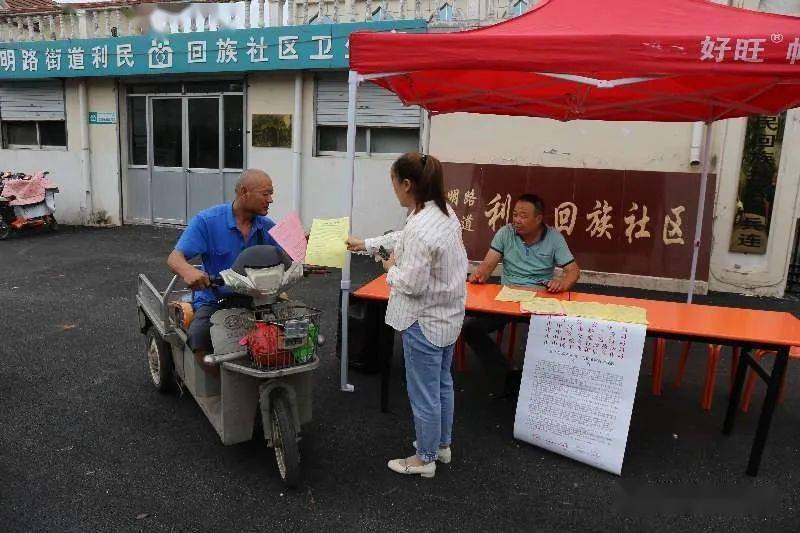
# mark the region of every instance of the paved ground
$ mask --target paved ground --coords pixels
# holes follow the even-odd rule
[[[165,284],[164,260],[177,235],[173,230],[137,227],[108,230],[67,229],[56,235],[32,235],[0,244],[0,531],[79,531],[394,530],[745,530],[796,531],[800,504],[799,369],[790,365],[787,400],[778,409],[760,477],[748,478],[743,472],[755,425],[755,413],[741,417],[733,437],[720,435],[725,402],[726,367],[720,376],[713,411],[704,413],[698,406],[705,357],[698,349],[692,356],[687,382],[657,398],[649,394],[650,362],[645,356],[622,478],[618,478],[512,439],[513,403],[490,398],[478,372],[457,375],[456,443],[453,465],[440,468],[434,480],[401,478],[385,469],[386,458],[408,453],[412,434],[402,383],[396,377],[392,386],[394,413],[381,415],[377,406],[377,376],[354,374],[355,394],[339,393],[337,362],[330,342],[324,354],[314,398],[315,418],[302,445],[306,482],[301,490],[287,492],[281,485],[271,453],[259,442],[224,448],[192,398],[153,392],[147,373],[143,338],[137,331],[135,309],[136,273],[144,272]],[[323,329],[332,340],[336,323],[337,277],[308,278],[294,293],[322,307],[326,313]],[[713,295],[710,300],[719,304],[798,310],[797,302]],[[364,281],[375,273],[373,264],[358,263],[353,278]],[[677,359],[672,347],[665,372],[671,376]]]

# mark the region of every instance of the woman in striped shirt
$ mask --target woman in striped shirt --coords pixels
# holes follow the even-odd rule
[[[416,436],[416,454],[404,459],[394,459],[388,462],[389,469],[402,474],[418,474],[424,477],[434,477],[437,462],[449,463],[454,407],[454,396],[451,369],[454,345],[463,324],[466,294],[465,285],[468,262],[462,239],[462,229],[458,218],[445,200],[441,163],[435,157],[408,152],[393,163],[391,170],[391,181],[400,204],[410,210],[410,214],[403,230],[373,239],[347,239],[350,251],[366,251],[374,255],[381,247],[394,252],[383,263],[391,290],[385,322],[402,333],[408,392],[413,414]]]

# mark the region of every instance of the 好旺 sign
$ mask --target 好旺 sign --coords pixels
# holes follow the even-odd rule
[[[407,31],[422,30],[427,26],[424,20],[400,20],[394,21],[277,27],[219,31],[94,39],[0,43],[0,80],[49,78],[148,75],[163,73],[204,73],[310,69],[346,69],[349,65],[349,34],[355,31]]]

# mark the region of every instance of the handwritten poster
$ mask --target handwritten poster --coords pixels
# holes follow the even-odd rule
[[[642,325],[566,316],[532,316],[514,427],[515,438],[538,446],[618,475],[621,471],[644,345],[646,328]]]
[[[312,225],[306,256],[306,263],[310,265],[321,266],[341,269],[344,265],[347,253],[346,242],[349,232],[349,217],[335,219],[314,219]]]
[[[301,262],[305,261],[307,243],[305,237],[304,227],[297,212],[292,212],[277,224],[270,229],[269,233],[294,261]]]

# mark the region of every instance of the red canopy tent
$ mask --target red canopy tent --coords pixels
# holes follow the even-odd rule
[[[420,105],[432,115],[456,112],[543,117],[564,121],[575,120],[655,121],[668,122],[701,121],[706,123],[700,189],[688,302],[692,299],[701,234],[708,169],[710,125],[715,120],[761,114],[775,114],[800,105],[800,18],[730,8],[703,0],[668,0],[646,1],[620,0],[544,0],[526,14],[493,26],[464,32],[415,34],[358,32],[350,37],[350,100],[348,138],[352,216],[352,185],[354,173],[356,93],[359,83],[370,80],[396,93],[406,105]],[[343,273],[342,389],[352,390],[346,379],[346,314],[350,278],[349,260]]]
[[[546,0],[522,16],[486,28],[455,33],[411,34],[358,32],[351,37],[351,69],[361,75],[382,75],[375,82],[393,91],[408,105],[420,105],[434,114],[464,112],[545,117],[564,121],[576,119],[670,121],[711,121],[756,114],[773,114],[800,104],[800,18],[746,11],[701,0],[661,0],[649,2],[626,0]]]

